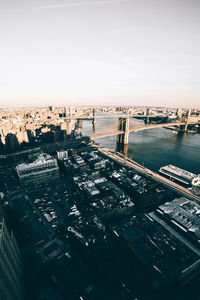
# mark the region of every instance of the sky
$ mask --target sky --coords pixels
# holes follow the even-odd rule
[[[184,107],[200,107],[200,0],[194,0],[31,0],[0,0],[0,107],[45,106],[51,104],[58,106],[67,105],[134,105]]]

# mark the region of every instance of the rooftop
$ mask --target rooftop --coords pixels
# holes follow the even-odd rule
[[[187,270],[195,263],[199,264],[199,256],[164,228],[157,223],[148,215],[143,215],[133,217],[121,225],[116,225],[113,229],[121,235],[127,243],[127,245],[134,251],[132,252],[147,269],[150,272],[154,282],[159,286],[167,285],[181,278],[182,274]]]
[[[162,216],[164,215],[166,217],[173,222],[173,224],[183,231],[187,232],[188,234],[200,242],[200,205],[184,197],[183,197],[170,202],[168,202],[162,205],[157,209],[157,213]]]
[[[38,170],[38,167],[57,167],[57,163],[56,159],[55,159],[48,154],[42,153],[44,154],[40,154],[36,160],[30,163],[25,163],[19,164],[16,168],[17,171],[19,175],[21,175],[25,172],[31,170]]]

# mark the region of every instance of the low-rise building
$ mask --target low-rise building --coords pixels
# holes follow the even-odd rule
[[[156,290],[181,285],[193,278],[193,276],[199,273],[200,259],[200,255],[195,251],[186,243],[171,232],[165,227],[160,224],[149,215],[143,214],[138,216],[135,216],[115,226],[112,226],[114,234],[119,242],[121,241],[124,247],[126,247],[127,259],[130,264],[139,271],[144,283],[149,287]]]
[[[178,231],[193,242],[198,246],[200,247],[200,205],[184,197],[179,198],[175,199],[171,202],[168,202],[158,207],[157,211],[156,209],[156,214],[162,219],[166,220],[168,224],[175,228]]]

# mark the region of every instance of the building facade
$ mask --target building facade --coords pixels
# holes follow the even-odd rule
[[[20,251],[14,236],[13,232],[8,229],[5,222],[5,219],[0,217],[0,280],[0,300],[17,300],[21,299],[22,294],[21,267],[21,262]]]
[[[56,159],[44,153],[40,155],[39,155],[37,159],[34,162],[30,163],[23,163],[17,166],[16,169],[20,182],[25,185],[33,183],[38,183],[36,184],[43,183],[53,181],[58,179],[59,177],[59,167],[58,167]]]

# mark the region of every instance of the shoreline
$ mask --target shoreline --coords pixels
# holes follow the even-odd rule
[[[153,180],[171,189],[182,196],[189,198],[191,200],[200,202],[200,197],[197,196],[192,193],[186,188],[174,182],[147,168],[143,166],[131,159],[118,152],[109,149],[99,145],[95,144],[91,146],[97,148],[99,152],[100,152],[107,157],[108,157],[117,163],[127,167],[131,167],[139,173],[147,177],[148,178]]]

